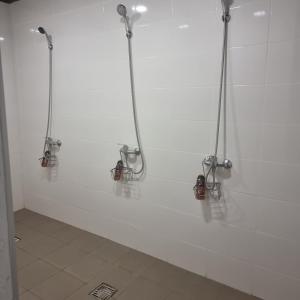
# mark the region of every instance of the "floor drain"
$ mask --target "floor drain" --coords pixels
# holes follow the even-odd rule
[[[14,239],[16,243],[20,241],[22,241],[20,240],[22,239],[17,236],[15,236]]]
[[[102,283],[88,294],[102,300],[107,300],[111,298],[117,291],[117,289],[105,283]]]

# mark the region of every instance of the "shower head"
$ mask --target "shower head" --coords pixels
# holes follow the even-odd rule
[[[39,28],[38,26],[38,30],[41,34],[45,35],[47,40],[48,46],[48,47],[51,51],[53,48],[52,40],[52,36],[48,34],[46,30],[42,27],[40,26]]]
[[[125,5],[121,4],[120,3],[117,7],[117,11],[120,16],[122,16],[123,19],[125,23],[126,33],[127,38],[131,39],[132,35],[131,27],[129,23],[129,18],[127,14],[127,9]]]
[[[38,27],[38,31],[42,34],[45,34],[46,32],[44,28],[42,27]]]
[[[121,16],[125,18],[127,18],[127,9],[125,5],[121,4],[120,3],[117,7],[117,11],[119,14]]]
[[[232,5],[234,1],[232,0],[221,0],[222,4],[223,10],[225,13],[229,13],[230,9],[230,8]]]

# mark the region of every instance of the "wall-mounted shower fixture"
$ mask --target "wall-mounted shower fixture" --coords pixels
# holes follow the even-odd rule
[[[47,41],[49,52],[49,90],[48,107],[48,111],[47,126],[46,133],[43,150],[43,155],[40,159],[42,167],[51,167],[55,166],[57,160],[56,153],[60,148],[63,143],[59,140],[51,137],[52,131],[52,112],[53,104],[52,106],[53,74],[53,45],[52,36],[48,34],[46,30],[42,27],[38,27],[38,32],[45,35]]]
[[[130,74],[131,94],[132,105],[134,121],[135,130],[138,148],[131,149],[127,145],[123,145],[123,146],[120,150],[121,161],[118,162],[115,168],[111,170],[113,174],[113,178],[116,180],[136,180],[140,176],[142,176],[145,170],[145,163],[144,154],[142,148],[140,135],[139,130],[137,112],[136,107],[135,85],[133,68],[132,49],[131,40],[133,35],[132,32],[132,27],[130,23],[130,19],[127,13],[127,8],[122,4],[117,5],[117,12],[122,18],[125,24],[126,35],[128,43],[129,69]],[[137,170],[133,167],[129,167],[129,160],[130,156],[134,156],[136,159],[139,155],[141,158],[141,167]]]
[[[217,181],[216,173],[219,168],[223,168],[229,170],[232,168],[232,163],[226,156],[226,152],[224,148],[224,159],[219,163],[218,156],[218,150],[219,140],[220,126],[222,103],[222,99],[224,103],[224,109],[223,107],[224,115],[224,144],[226,140],[226,109],[227,87],[227,63],[228,41],[228,25],[231,19],[230,12],[230,8],[233,3],[233,0],[221,0],[223,9],[222,20],[224,24],[223,43],[222,56],[221,71],[219,91],[218,111],[217,124],[215,146],[214,150],[214,154],[208,156],[202,161],[202,165],[205,182],[206,189],[216,198],[220,199],[221,195],[221,183]],[[198,200],[199,199],[197,196],[200,192],[197,187],[199,186],[201,189],[201,185],[196,184],[194,188],[195,196]]]
[[[141,155],[140,150],[137,148],[131,148],[127,145],[123,145],[120,149],[120,158],[121,158],[117,163],[116,167],[115,168],[111,170],[112,176],[115,181],[126,181],[124,182],[131,181],[136,180],[136,179],[135,175],[138,173],[131,167],[131,164],[136,162],[138,156]]]

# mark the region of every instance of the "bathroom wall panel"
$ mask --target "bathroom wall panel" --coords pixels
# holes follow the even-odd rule
[[[252,276],[253,270],[253,266],[243,261],[224,256],[221,251],[220,253],[208,251],[206,257],[206,273],[208,277],[214,278],[218,281],[233,287],[237,289],[242,290],[248,293],[253,293],[252,282],[253,281]]]
[[[300,5],[299,1],[295,0],[287,0],[283,2],[279,0],[273,0],[271,8],[272,10],[270,26],[270,41],[283,41],[290,40],[296,38],[300,38],[300,24],[299,17]]]
[[[271,235],[280,237],[284,239],[296,242],[300,240],[300,234],[298,229],[300,221],[299,219],[300,207],[299,203],[293,205],[284,201],[279,201],[267,198],[260,197],[258,200],[259,202],[257,213],[257,230],[261,232],[265,232],[271,234]]]
[[[131,14],[133,5],[145,5],[149,11],[135,18],[133,44],[138,116],[147,165],[147,175],[142,181],[120,185],[111,180],[110,173],[119,157],[119,142],[136,146],[131,107],[127,52],[124,25],[115,11],[118,1],[41,1],[23,0],[11,5],[14,39],[14,55],[16,67],[19,116],[22,140],[23,182],[26,207],[140,250],[192,271],[253,294],[272,300],[283,299],[286,291],[292,300],[299,298],[299,248],[297,228],[299,166],[297,149],[299,86],[298,32],[299,14],[294,13],[298,6],[297,1],[290,0],[283,4],[276,0],[263,0],[235,1],[230,26],[230,37],[227,115],[227,152],[234,164],[231,173],[223,174],[224,201],[203,202],[195,201],[192,188],[201,169],[201,162],[205,155],[213,151],[215,133],[222,38],[221,7],[219,1],[158,1],[123,1]],[[44,134],[47,94],[47,49],[44,38],[30,30],[41,24],[54,34],[54,134],[63,141],[58,168],[52,172],[41,169],[38,163]],[[220,144],[220,153],[223,154],[223,140]]]
[[[270,0],[255,0],[253,1],[240,1],[240,3],[234,4],[234,8],[232,11],[232,26],[230,38],[230,45],[235,47],[236,46],[241,46],[257,44],[266,43],[268,40],[269,20],[270,14]]]
[[[268,85],[266,86],[264,106],[263,107],[263,117],[265,122],[274,124],[291,125],[300,125],[300,117],[299,113],[300,107],[299,97],[300,91],[300,84],[281,84],[279,85]]]
[[[300,59],[299,55],[300,45],[300,37],[295,39],[281,42],[273,42],[269,44],[268,58],[267,69],[267,75],[266,79],[267,83],[274,84],[300,84]]]
[[[274,272],[267,269],[257,267],[254,271],[254,284],[253,286],[256,294],[260,297],[267,300],[278,300],[285,299],[296,300],[299,298],[300,290],[300,281],[288,276],[282,275],[284,274]],[[275,287],[281,287],[279,288],[273,288]]]

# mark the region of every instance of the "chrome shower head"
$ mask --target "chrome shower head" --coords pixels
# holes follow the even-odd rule
[[[52,36],[48,34],[46,30],[42,27],[40,27],[42,26],[38,27],[39,34],[40,33],[46,36],[47,41],[48,45],[48,47],[51,51],[53,49]]]
[[[230,8],[232,5],[234,1],[232,0],[221,0],[222,4],[223,10],[225,13],[229,13],[230,9]]]
[[[44,28],[42,27],[38,27],[38,31],[42,34],[46,34],[46,32]]]
[[[125,5],[121,4],[120,3],[117,7],[117,11],[119,15],[125,18],[127,18],[127,9]]]
[[[117,7],[117,11],[120,16],[122,16],[123,19],[125,23],[126,33],[127,38],[131,39],[130,38],[132,37],[132,33],[131,28],[129,21],[129,17],[127,15],[127,9],[125,5],[121,4],[120,3]]]

